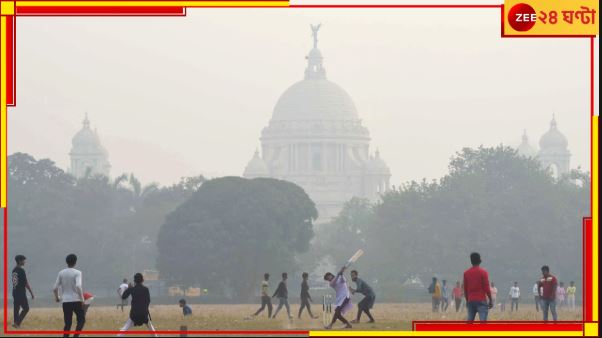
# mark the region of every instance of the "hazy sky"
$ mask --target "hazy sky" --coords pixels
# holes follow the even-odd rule
[[[113,176],[132,171],[146,183],[156,181],[166,185],[188,175],[240,175],[259,144],[260,130],[267,125],[278,97],[292,84],[304,78],[305,56],[312,46],[309,23],[323,23],[318,40],[329,79],[344,87],[354,100],[365,126],[370,130],[373,150],[378,148],[393,172],[392,185],[412,179],[437,178],[445,174],[450,156],[464,146],[518,144],[524,128],[535,146],[555,113],[560,130],[568,137],[572,167],[589,167],[589,128],[588,65],[589,41],[584,39],[501,39],[498,9],[191,9],[185,18],[57,18],[19,17],[17,23],[17,107],[9,110],[9,153],[25,151],[39,158],[50,158],[67,169],[72,136],[79,130],[86,111],[109,153]]]

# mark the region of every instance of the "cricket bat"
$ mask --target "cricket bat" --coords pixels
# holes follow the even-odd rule
[[[359,257],[363,255],[364,251],[362,249],[358,249],[355,254],[351,257],[345,265],[345,268],[348,268],[352,263],[356,262]]]

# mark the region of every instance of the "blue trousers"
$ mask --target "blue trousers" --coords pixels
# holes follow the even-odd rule
[[[487,302],[483,301],[471,301],[467,303],[467,308],[468,314],[467,321],[474,321],[478,312],[479,316],[480,321],[485,321],[487,320],[488,312],[488,306]]]
[[[556,303],[555,300],[543,299],[541,299],[541,303],[543,314],[543,320],[546,321],[548,320],[548,311],[550,310],[552,314],[553,321],[557,321]]]

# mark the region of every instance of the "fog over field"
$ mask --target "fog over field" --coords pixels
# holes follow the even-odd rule
[[[273,293],[282,272],[288,272],[291,298],[298,297],[302,271],[310,272],[310,293],[326,293],[325,272],[340,268],[358,248],[366,252],[353,266],[374,289],[379,302],[414,303],[431,301],[426,289],[433,276],[455,283],[470,264],[469,254],[477,250],[503,298],[515,280],[529,296],[543,264],[548,264],[561,282],[575,281],[581,300],[582,220],[591,213],[590,143],[588,41],[573,39],[501,39],[498,10],[346,9],[191,9],[184,18],[18,18],[17,107],[9,109],[8,248],[10,269],[16,254],[26,255],[28,279],[43,304],[49,304],[50,290],[67,254],[77,253],[86,289],[110,304],[122,279],[144,271],[156,304],[173,302],[182,290],[202,293],[197,303],[257,303],[263,273],[271,273],[269,291]]]

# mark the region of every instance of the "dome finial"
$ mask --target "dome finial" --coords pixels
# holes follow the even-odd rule
[[[528,143],[528,138],[527,133],[525,128],[523,131],[522,140],[524,143]]]
[[[83,120],[83,124],[84,128],[88,129],[90,127],[90,123],[88,118],[88,114],[89,113],[85,112],[85,119]]]
[[[305,73],[305,79],[325,79],[326,77],[324,68],[322,64],[323,58],[320,51],[317,47],[318,39],[318,32],[322,24],[314,25],[309,24],[312,31],[313,43],[313,47],[309,54],[306,58],[308,60],[308,64]]]
[[[317,50],[318,36],[318,32],[321,26],[321,23],[317,25],[311,25],[310,23],[310,26],[312,30],[313,44],[313,48],[316,48]]]
[[[555,117],[555,113],[553,113],[553,116],[550,124],[551,126],[551,128],[555,128],[557,127],[557,123]]]

